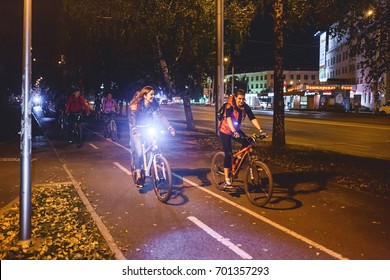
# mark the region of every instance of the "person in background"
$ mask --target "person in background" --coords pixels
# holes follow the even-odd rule
[[[77,115],[85,111],[88,116],[89,114],[89,107],[85,99],[81,94],[81,90],[78,88],[74,88],[73,92],[69,98],[68,99],[65,108],[65,113],[68,117],[68,129],[67,133],[68,137],[68,140],[71,144],[72,140],[72,132],[73,128]]]
[[[101,98],[98,96],[97,96],[94,102],[94,107],[93,107],[95,114],[95,118],[98,120],[100,120],[101,110]]]
[[[119,107],[115,99],[113,99],[111,91],[110,93],[109,91],[104,99],[103,97],[102,104],[102,108],[101,110],[103,115],[104,125],[104,135],[105,137],[109,137],[108,127],[107,129],[107,127],[110,121],[112,114],[114,114],[118,112],[119,111]]]

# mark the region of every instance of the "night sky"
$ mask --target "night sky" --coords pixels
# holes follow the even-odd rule
[[[4,91],[4,85],[7,84],[19,91],[21,87],[22,63],[23,11],[24,0],[0,0],[0,9],[1,13],[0,22],[0,90]],[[246,39],[240,55],[234,57],[236,70],[236,73],[243,72],[250,72],[268,69],[273,69],[273,28],[270,20],[258,16],[253,23],[250,32],[250,38]],[[33,0],[33,57],[38,59],[40,62],[49,63],[48,58],[57,60],[61,50],[55,49],[53,43],[57,38],[59,25],[58,24],[58,0]],[[318,39],[313,36],[314,31],[305,33],[296,32],[291,35],[286,34],[285,43],[285,52],[284,65],[285,69],[318,69]]]

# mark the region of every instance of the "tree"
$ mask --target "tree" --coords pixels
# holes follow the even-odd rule
[[[181,95],[184,101],[184,107],[188,129],[194,129],[194,124],[190,104],[190,92],[204,83],[205,77],[210,76],[215,72],[215,19],[216,9],[214,0],[164,0],[154,1],[142,0],[126,1],[122,0],[112,1],[97,1],[87,0],[83,1],[69,0],[63,0],[66,12],[81,25],[88,30],[88,40],[96,40],[102,37],[102,32],[96,19],[109,18],[112,26],[112,42],[125,59],[125,64],[131,65],[132,71],[138,77],[159,74],[168,95]],[[241,1],[233,0],[227,2],[226,17],[229,18],[227,31],[237,50],[242,43],[242,39],[248,30],[250,23],[254,16],[256,8],[254,1],[248,0]]]
[[[272,140],[273,144],[279,147],[285,145],[285,138],[284,115],[284,108],[283,85],[283,59],[282,55],[283,45],[283,0],[275,0],[273,5],[274,13],[274,22],[275,44],[275,50],[274,54],[275,58],[274,81],[274,104],[273,127],[273,131]]]

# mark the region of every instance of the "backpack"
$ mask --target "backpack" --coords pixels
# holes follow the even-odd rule
[[[219,121],[221,121],[225,118],[226,114],[225,114],[226,109],[226,105],[229,104],[231,104],[234,108],[233,96],[229,96],[227,102],[222,105],[222,106],[217,113],[217,117]]]

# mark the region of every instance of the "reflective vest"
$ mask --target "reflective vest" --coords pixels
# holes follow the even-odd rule
[[[235,105],[234,98],[233,96],[229,96],[227,102],[227,104],[229,104],[233,110],[231,118],[234,127],[237,132],[240,128],[241,124],[245,119],[246,115],[244,108],[240,108]],[[233,133],[228,124],[226,116],[226,109],[225,107],[224,117],[222,121],[220,123],[219,131],[220,131],[225,134],[229,135]]]

